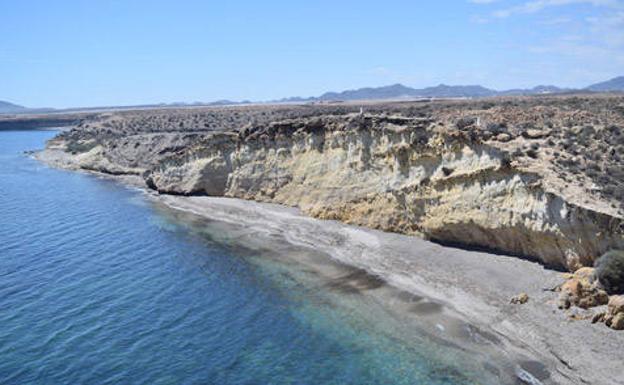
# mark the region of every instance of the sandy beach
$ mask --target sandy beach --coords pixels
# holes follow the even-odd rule
[[[320,251],[339,262],[362,269],[397,289],[427,298],[427,302],[441,304],[445,311],[435,314],[436,323],[443,322],[447,316],[478,327],[484,333],[495,336],[495,347],[503,354],[541,363],[549,373],[549,381],[562,384],[622,384],[621,372],[623,335],[602,325],[591,325],[589,320],[574,321],[556,307],[556,294],[550,290],[562,281],[562,273],[546,269],[536,263],[511,257],[444,247],[418,238],[388,233],[305,217],[295,209],[275,205],[224,198],[160,196],[152,195],[153,199],[175,209],[193,213],[212,220],[244,228],[246,243],[249,247],[272,247],[265,240],[269,238]],[[526,292],[531,299],[524,305],[510,305],[510,299],[521,292]]]

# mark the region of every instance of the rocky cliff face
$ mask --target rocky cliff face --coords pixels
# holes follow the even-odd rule
[[[193,132],[137,132],[121,134],[109,129],[109,135],[79,128],[52,141],[50,147],[73,153],[71,162],[80,168],[116,174],[140,174],[151,188],[169,194],[226,196],[297,206],[310,215],[388,231],[419,235],[441,242],[484,248],[537,259],[548,265],[572,270],[589,264],[608,249],[624,248],[624,225],[618,182],[603,181],[600,187],[590,173],[563,166],[576,155],[564,147],[572,131],[576,142],[587,128],[581,125],[593,118],[586,111],[530,107],[487,109],[474,107],[425,114],[387,113],[358,114],[354,113],[322,114],[246,124],[240,129]],[[619,138],[619,128],[599,122],[591,128],[596,143]],[[506,123],[535,120],[538,112],[556,123],[525,125]],[[565,119],[572,119],[571,127],[557,127]],[[619,154],[619,147],[611,147],[608,151]],[[605,167],[614,162],[604,159]]]

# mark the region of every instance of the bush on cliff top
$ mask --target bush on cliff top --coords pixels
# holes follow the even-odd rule
[[[618,250],[613,250],[606,253],[596,261],[595,265],[599,281],[609,294],[624,294],[624,251]]]
[[[73,154],[77,154],[87,152],[94,148],[97,144],[95,142],[91,141],[87,142],[81,141],[71,141],[66,145],[66,149],[68,153],[69,152]]]

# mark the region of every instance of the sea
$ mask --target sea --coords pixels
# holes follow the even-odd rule
[[[250,248],[228,234],[228,227],[168,208],[141,190],[95,175],[51,168],[33,159],[27,151],[43,148],[56,131],[0,131],[0,385],[193,384],[351,384],[355,385],[378,384],[502,384],[506,377],[490,358],[479,356],[461,346],[449,343],[418,326],[418,319],[432,315],[425,309],[408,320],[378,293],[391,291],[378,279],[310,251],[290,247],[287,256],[274,254],[271,247]],[[409,305],[410,295],[399,291],[396,298]],[[318,272],[330,270],[334,275],[330,281]]]

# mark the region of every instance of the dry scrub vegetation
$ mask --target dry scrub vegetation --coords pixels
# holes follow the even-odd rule
[[[206,134],[216,131],[233,131],[263,129],[270,123],[278,121],[336,115],[358,114],[362,106],[366,115],[382,115],[429,118],[432,123],[429,129],[461,133],[471,140],[488,144],[507,151],[513,164],[521,169],[545,175],[552,187],[589,205],[596,206],[594,199],[603,201],[596,208],[621,215],[624,194],[624,95],[568,95],[564,96],[520,97],[467,100],[420,102],[375,102],[295,105],[269,105],[175,109],[138,110],[100,113],[82,120],[75,129],[62,134],[63,139],[77,143],[86,140],[104,141],[124,137],[133,137],[138,142],[144,135],[171,133],[190,135],[199,140]],[[85,147],[74,150],[89,150]]]

